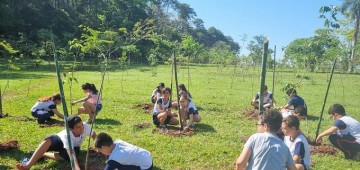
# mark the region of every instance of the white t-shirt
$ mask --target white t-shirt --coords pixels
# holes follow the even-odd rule
[[[285,136],[284,138],[284,142],[289,149],[291,153],[292,156],[296,155],[300,156],[300,163],[307,167],[306,168],[306,169],[310,169],[310,148],[308,143],[306,139],[303,135],[299,134],[295,139],[296,140],[292,141],[290,140],[290,136]]]
[[[84,128],[84,133],[79,136],[80,137],[75,137],[71,130],[70,130],[69,134],[70,133],[71,142],[73,147],[80,147],[83,142],[85,139],[85,137],[90,135],[91,128],[88,124],[84,123],[83,122]],[[68,141],[67,136],[66,130],[63,130],[57,134],[56,135],[60,137],[60,138],[63,143],[65,149],[69,149]],[[91,135],[95,132],[93,130]]]
[[[129,165],[140,166],[141,169],[146,169],[150,168],[153,162],[150,152],[144,149],[128,143],[124,141],[120,140],[116,140],[114,143],[114,148],[108,160],[113,160],[123,165]]]

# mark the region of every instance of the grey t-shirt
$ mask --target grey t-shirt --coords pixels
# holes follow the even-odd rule
[[[285,170],[287,166],[295,164],[292,158],[291,154],[287,146],[274,134],[265,132],[266,133],[258,133],[251,136],[245,144],[243,148],[247,148],[251,150],[251,154],[248,163],[247,170],[253,170],[251,169],[258,170]]]

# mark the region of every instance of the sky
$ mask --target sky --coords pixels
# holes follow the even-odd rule
[[[189,4],[191,8],[193,8],[196,13],[198,18],[202,19],[206,28],[213,26],[223,32],[224,35],[231,36],[241,47],[243,44],[242,37],[245,33],[247,36],[247,41],[245,42],[245,46],[257,35],[263,35],[269,38],[269,48],[273,49],[276,44],[276,56],[277,60],[281,59],[283,54],[280,47],[286,47],[289,43],[298,38],[307,38],[313,36],[315,29],[324,28],[324,20],[319,18],[320,13],[319,12],[320,7],[326,5],[340,5],[342,0],[178,0],[178,2]],[[240,52],[242,54],[247,54],[250,52],[244,47]]]

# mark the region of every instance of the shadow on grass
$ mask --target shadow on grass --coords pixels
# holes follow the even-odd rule
[[[319,120],[319,117],[314,115],[308,115],[307,118],[309,120]],[[324,114],[323,117],[324,119]]]
[[[197,131],[202,132],[213,132],[211,133],[217,132],[211,125],[205,124],[203,124],[199,123],[201,124],[196,124],[195,127]]]
[[[162,169],[156,166],[153,166],[153,170],[162,170]]]
[[[1,165],[0,163],[0,169],[12,169],[16,166],[14,164],[14,167],[12,167],[5,165]]]
[[[121,122],[118,121],[113,119],[103,118],[105,119],[97,118],[96,117],[96,122],[94,123],[99,124],[104,124],[117,125],[121,125]]]
[[[5,158],[7,157],[12,158],[18,161],[18,162],[22,162],[20,161],[25,157],[30,158],[30,155],[27,153],[26,153],[23,151],[16,149],[11,149],[7,150],[1,151],[0,152],[1,157]],[[0,165],[0,169],[2,169],[1,166],[3,165]],[[15,168],[15,163],[14,166]]]

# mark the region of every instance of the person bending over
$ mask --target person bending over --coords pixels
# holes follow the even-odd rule
[[[31,113],[33,117],[37,118],[37,122],[40,124],[42,124],[46,122],[44,121],[50,120],[52,116],[57,115],[59,118],[64,119],[64,116],[57,110],[56,105],[60,105],[61,103],[61,97],[59,93],[57,93],[51,96],[46,96],[39,98],[35,105],[31,108]]]
[[[150,152],[144,149],[126,142],[119,139],[114,142],[112,138],[106,133],[99,133],[95,140],[95,148],[104,155],[109,156],[106,166],[104,170],[116,170],[114,169],[121,170],[151,170],[153,167],[153,160]]]
[[[339,149],[344,153],[345,159],[353,159],[357,156],[360,151],[360,123],[356,120],[346,114],[344,107],[340,104],[333,104],[329,109],[328,114],[330,114],[332,119],[335,120],[333,126],[323,132],[319,134],[316,140],[317,143],[321,143],[324,136],[329,136],[330,141],[335,147]]]

